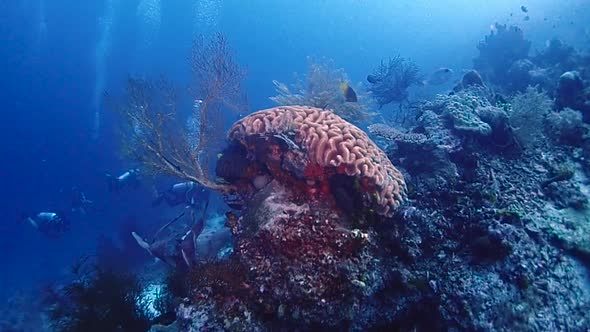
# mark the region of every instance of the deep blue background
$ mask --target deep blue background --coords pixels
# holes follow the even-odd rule
[[[101,110],[101,130],[97,139],[93,139],[94,101],[98,76],[104,77],[104,89],[119,94],[128,75],[156,76],[163,72],[183,88],[191,77],[188,60],[193,34],[220,31],[227,36],[241,65],[247,69],[246,87],[252,110],[272,106],[268,97],[274,95],[273,79],[291,83],[294,72],[305,73],[308,56],[332,58],[338,67],[344,68],[353,81],[360,82],[382,58],[398,54],[414,59],[425,74],[444,65],[459,71],[471,67],[478,40],[482,39],[494,22],[519,24],[538,50],[546,40],[556,36],[580,48],[589,45],[590,4],[585,0],[499,1],[471,0],[427,1],[283,0],[172,1],[161,0],[160,10],[147,17],[139,8],[159,1],[115,0],[5,0],[0,3],[0,107],[2,114],[0,125],[0,270],[0,283],[8,290],[57,277],[80,254],[93,250],[97,236],[114,234],[122,220],[132,214],[146,224],[156,219],[147,207],[151,193],[149,187],[134,193],[114,196],[106,193],[103,174],[108,171],[118,172],[128,165],[117,153],[117,142],[110,129],[115,118],[106,110]],[[100,213],[74,217],[72,231],[59,241],[48,241],[28,226],[17,223],[18,215],[48,209],[67,209],[72,186],[81,187],[100,208]],[[529,7],[530,21],[523,21],[524,14],[519,9],[522,3]],[[443,91],[446,87],[416,92],[421,96]],[[103,37],[109,50],[97,53],[97,46]],[[112,23],[110,33],[104,33],[105,20]],[[103,68],[97,66],[97,54],[102,54]]]

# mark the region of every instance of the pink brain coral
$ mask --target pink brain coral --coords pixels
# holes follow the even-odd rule
[[[234,124],[228,134],[230,140],[243,142],[248,137],[282,135],[290,137],[306,151],[308,160],[323,167],[333,167],[348,175],[369,180],[371,189],[369,198],[380,215],[391,216],[395,210],[404,199],[406,187],[402,174],[395,168],[386,155],[362,130],[346,121],[328,110],[304,106],[282,106],[256,112],[245,117]]]

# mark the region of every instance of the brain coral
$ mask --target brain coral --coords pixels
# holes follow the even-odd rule
[[[309,162],[317,164],[323,167],[334,167],[342,173],[359,178],[364,184],[363,189],[370,194],[365,196],[381,215],[390,216],[404,199],[406,187],[402,174],[395,168],[386,155],[362,130],[344,120],[330,111],[312,107],[302,106],[283,106],[256,112],[243,118],[234,124],[228,134],[230,140],[245,143],[246,137],[267,137],[277,135],[285,135],[292,138],[306,152]]]

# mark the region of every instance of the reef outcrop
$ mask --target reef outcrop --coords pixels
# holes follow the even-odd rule
[[[588,149],[588,140],[583,134],[587,129],[580,112],[571,110],[551,111],[551,103],[546,94],[531,87],[508,103],[489,91],[473,87],[450,95],[442,95],[419,106],[417,124],[403,131],[382,125],[372,125],[369,130],[381,140],[390,158],[404,174],[408,190],[408,208],[404,212],[404,234],[397,238],[413,257],[411,268],[398,262],[397,267],[404,266],[410,270],[405,276],[413,284],[425,273],[429,289],[439,305],[432,315],[443,327],[464,330],[538,330],[587,329],[590,324],[586,313],[590,307],[590,291],[586,278],[590,264],[587,237],[580,235],[588,229],[588,201],[587,172],[583,168],[583,158],[579,154]],[[409,137],[421,137],[412,141],[412,149],[407,149]],[[422,293],[422,302],[431,303]],[[399,329],[398,323],[386,325]]]
[[[239,214],[229,213],[227,223],[236,240],[232,258],[227,262],[204,266],[193,272],[192,299],[181,312],[190,313],[179,319],[187,329],[197,329],[204,324],[220,329],[255,330],[264,327],[284,328],[296,323],[303,328],[361,329],[378,321],[378,305],[372,301],[374,296],[386,287],[388,274],[385,267],[390,259],[383,250],[379,228],[394,221],[406,194],[406,186],[402,175],[393,165],[382,150],[361,130],[328,110],[301,106],[284,106],[256,112],[236,122],[228,132],[229,146],[218,161],[218,175],[238,190],[226,197],[233,206],[240,209]],[[231,273],[233,277],[210,278],[214,275]],[[208,308],[202,316],[194,312]]]

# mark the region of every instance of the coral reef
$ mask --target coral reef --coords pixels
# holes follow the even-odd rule
[[[368,233],[353,229],[348,226],[353,220],[346,220],[346,215],[335,213],[322,203],[313,205],[289,203],[293,201],[292,193],[276,182],[270,184],[253,199],[262,203],[253,219],[241,221],[247,224],[253,222],[259,223],[257,231],[252,235],[248,235],[249,229],[238,227],[235,231],[240,240],[237,247],[241,260],[256,268],[250,270],[251,276],[256,281],[257,291],[253,294],[261,304],[259,310],[268,314],[274,314],[286,321],[303,321],[306,325],[314,323],[329,326],[340,326],[353,317],[340,317],[329,313],[351,310],[349,301],[353,298],[357,298],[361,301],[381,287],[381,276],[376,272],[382,270],[381,262],[372,254],[376,248],[370,246]]]
[[[368,75],[367,80],[370,84],[368,89],[378,103],[380,108],[385,105],[393,102],[400,103],[407,100],[408,96],[408,88],[414,85],[420,84],[421,78],[419,74],[419,70],[415,63],[408,59],[405,59],[400,56],[396,56],[387,61],[382,60],[379,66],[374,70],[372,74]]]
[[[387,140],[393,142],[405,144],[409,144],[413,146],[425,144],[428,139],[425,134],[417,133],[405,133],[399,130],[383,124],[373,124],[368,127],[370,132]]]
[[[431,121],[448,123],[450,129],[457,134],[484,142],[488,142],[490,146],[502,149],[510,147],[514,144],[514,136],[510,127],[508,115],[504,109],[493,105],[493,95],[484,87],[477,85],[472,85],[460,91],[449,95],[438,95],[434,101],[425,103],[419,117],[419,122],[423,123],[424,128],[432,127]],[[431,132],[430,135],[439,137],[439,144],[446,145],[450,143],[441,143],[452,136]],[[434,120],[437,116],[441,119]],[[436,114],[428,114],[432,111]],[[456,145],[456,141],[450,145]]]
[[[472,133],[477,135],[486,136],[491,134],[492,130],[491,126],[482,120],[478,113],[479,108],[483,106],[475,102],[466,101],[464,97],[471,97],[465,95],[464,96],[458,97],[453,96],[447,101],[444,109],[444,113],[452,123],[455,130],[469,134]],[[474,101],[477,99],[471,99]]]
[[[508,153],[516,149],[517,144],[509,122],[509,118],[504,109],[493,105],[493,97],[486,88],[477,84],[468,86],[450,95],[438,95],[434,100],[426,102],[419,106],[418,118],[417,123],[410,133],[402,133],[384,125],[373,125],[368,128],[372,133],[384,139],[388,144],[387,152],[390,159],[396,163],[417,187],[410,186],[410,190],[417,191],[422,191],[434,185],[448,185],[455,184],[459,178],[459,173],[455,158],[467,159],[466,151],[470,151],[475,146],[486,146],[485,149],[497,152]],[[468,159],[461,162],[470,162]]]
[[[408,132],[382,125],[371,125],[370,131],[388,144],[388,155],[407,176],[409,202],[396,210],[394,218],[404,222],[386,223],[360,222],[355,214],[335,207],[330,200],[338,191],[334,186],[320,186],[322,178],[340,176],[325,169],[307,169],[307,164],[291,156],[290,152],[300,150],[315,157],[312,161],[328,163],[304,137],[300,122],[314,113],[313,119],[323,119],[318,109],[285,107],[258,112],[238,122],[229,132],[230,141],[245,148],[229,150],[245,155],[250,164],[243,172],[229,171],[236,186],[250,193],[239,216],[228,214],[228,223],[237,240],[233,258],[220,266],[202,269],[197,275],[198,287],[193,287],[194,298],[179,309],[178,322],[187,330],[205,328],[243,331],[287,328],[295,323],[303,329],[326,328],[351,330],[376,329],[541,329],[586,328],[590,323],[585,314],[590,307],[590,290],[585,287],[584,266],[576,260],[584,255],[588,244],[575,238],[583,229],[583,219],[567,218],[567,226],[558,211],[573,207],[585,214],[584,190],[573,182],[580,172],[558,172],[568,152],[546,140],[543,153],[506,155],[510,140],[509,113],[498,105],[492,94],[478,86],[422,104],[417,125]],[[260,176],[272,177],[254,189],[253,179]],[[545,116],[540,112],[531,112],[543,123]],[[427,322],[416,318],[426,315],[433,318]],[[495,141],[500,148],[490,148],[490,141]],[[578,294],[580,298],[573,300],[570,294]],[[348,204],[354,205],[354,195]]]
[[[374,193],[380,193],[379,180],[364,180],[370,168],[358,169],[351,160],[361,160],[373,143],[359,130],[328,111],[304,106],[281,107],[256,112],[235,123],[228,133],[230,144],[218,162],[218,174],[237,190],[230,203],[241,210],[227,214],[227,224],[237,241],[230,260],[204,264],[189,274],[186,299],[177,309],[176,327],[181,331],[216,330],[249,331],[284,330],[296,326],[302,330],[325,329],[350,330],[584,330],[589,326],[590,292],[585,276],[590,265],[590,245],[584,232],[588,232],[587,179],[574,151],[589,142],[585,135],[576,134],[577,146],[565,143],[571,138],[561,135],[570,128],[585,128],[579,112],[567,110],[551,113],[547,96],[532,87],[508,104],[478,83],[418,105],[416,125],[406,130],[379,124],[368,128],[386,148],[389,161],[377,152],[369,160],[390,172],[404,201],[388,202],[389,209],[377,210],[396,222],[379,222],[385,217],[370,213],[367,207],[379,208]],[[530,140],[517,131],[525,126],[539,126]],[[351,132],[340,144],[330,144],[330,138],[343,136],[343,126]],[[354,150],[361,137],[365,148]],[[344,154],[340,146],[354,153]]]
[[[278,105],[302,105],[333,110],[338,115],[348,121],[356,123],[364,122],[371,119],[375,114],[370,111],[372,107],[372,99],[362,86],[355,86],[354,89],[356,91],[358,102],[347,102],[339,86],[342,83],[350,81],[343,69],[337,69],[332,60],[324,59],[318,61],[310,58],[308,61],[308,70],[306,75],[301,78],[297,78],[294,84],[290,87],[283,83],[277,81],[273,81],[276,91],[279,95],[269,98]]]
[[[384,224],[381,216],[392,217],[405,197],[405,184],[402,176],[377,146],[361,130],[329,111],[305,106],[285,106],[256,112],[235,123],[228,133],[230,146],[219,160],[220,165],[236,160],[249,160],[240,172],[226,164],[218,167],[219,175],[239,190],[234,194],[244,198],[239,215],[228,214],[227,223],[236,239],[232,258],[224,262],[208,263],[189,273],[190,301],[182,305],[178,315],[178,324],[188,331],[203,329],[256,330],[288,327],[295,323],[303,328],[359,329],[376,321],[377,317],[356,320],[367,308],[378,309],[371,299],[385,284],[384,263],[388,258],[381,253],[380,239],[374,227]]]
[[[216,166],[217,180],[208,187],[220,190],[231,209],[223,219],[235,242],[226,259],[201,261],[187,271],[173,271],[166,289],[177,298],[175,323],[163,318],[151,330],[213,331],[320,330],[476,330],[587,330],[590,326],[590,289],[587,278],[590,270],[589,211],[590,138],[585,120],[587,73],[579,66],[581,57],[556,40],[535,57],[528,56],[530,45],[520,29],[496,24],[493,33],[480,43],[474,70],[467,72],[452,93],[412,105],[416,120],[402,128],[375,123],[368,127],[376,142],[338,115],[361,122],[334,83],[347,81],[345,74],[326,64],[311,64],[307,77],[292,88],[275,81],[279,95],[272,98],[275,102],[308,106],[281,106],[253,113],[236,122],[228,131],[228,146],[219,156]],[[407,100],[408,88],[420,80],[415,64],[398,57],[383,63],[369,78],[369,90],[379,105]],[[165,166],[175,168],[177,162],[162,153]],[[197,134],[192,142],[201,147],[204,138]],[[510,93],[506,99],[496,91]],[[179,164],[176,175],[185,168]],[[562,64],[558,58],[567,55]]]
[[[546,91],[551,98],[555,98],[555,102],[558,109],[568,107],[582,112],[588,122],[586,114],[590,111],[590,93],[587,88],[588,72],[588,64],[585,56],[580,54],[572,47],[557,39],[553,39],[547,42],[546,47],[533,56],[528,56],[531,42],[525,39],[522,30],[514,25],[509,27],[496,23],[490,34],[478,44],[479,54],[474,60],[474,68],[499,91],[509,94],[513,94],[517,92],[525,92],[528,86],[536,86]]]
[[[424,130],[424,133],[404,133],[396,129],[383,124],[375,124],[368,127],[371,133],[384,140],[388,145],[388,154],[391,156],[405,156],[393,161],[404,170],[408,177],[415,181],[425,183],[444,180],[450,182],[455,181],[458,177],[457,169],[455,165],[449,161],[449,155],[457,145],[461,144],[458,141],[453,143],[437,141],[437,137],[433,136],[429,129]],[[422,123],[426,123],[426,116],[421,117]]]
[[[586,329],[590,324],[586,313],[590,305],[590,293],[585,276],[589,262],[587,237],[580,232],[587,231],[588,211],[585,206],[588,197],[583,172],[575,168],[563,168],[564,164],[575,163],[571,147],[551,145],[551,140],[543,136],[544,112],[531,112],[529,121],[542,125],[535,130],[544,142],[533,154],[506,154],[504,149],[490,149],[490,142],[476,139],[455,128],[454,121],[448,121],[444,107],[450,105],[478,118],[473,123],[486,122],[474,109],[495,106],[488,94],[461,91],[464,95],[450,103],[439,102],[453,100],[452,96],[439,97],[433,102],[423,104],[419,124],[409,132],[423,134],[427,138],[415,142],[424,149],[402,149],[406,137],[398,132],[388,133],[384,127],[371,128],[388,143],[388,155],[407,175],[409,207],[402,212],[405,228],[395,241],[411,256],[412,271],[399,267],[405,287],[419,285],[431,291],[437,302],[437,310],[429,315],[446,329],[481,330],[558,330],[566,328]],[[457,171],[453,182],[435,172],[397,161],[415,158],[416,150],[424,154],[429,148],[431,153],[422,157],[422,161],[439,166],[443,157]],[[431,142],[455,142],[447,154],[440,153],[446,145]],[[482,131],[476,131],[478,138],[486,137]],[[387,328],[399,328],[399,325],[386,324]],[[422,296],[425,305],[432,302]],[[465,106],[458,108],[456,104],[463,102]]]
[[[350,300],[357,297],[360,302],[378,288],[381,282],[379,273],[381,264],[378,259],[370,254],[368,236],[360,231],[351,229],[345,215],[335,212],[328,204],[321,202],[314,203],[313,207],[299,201],[293,192],[274,180],[251,198],[247,208],[249,212],[242,216],[232,229],[238,240],[235,249],[235,256],[240,262],[229,262],[222,269],[231,268],[232,273],[219,273],[219,267],[204,267],[195,279],[201,287],[196,288],[196,299],[211,301],[231,321],[233,317],[242,317],[246,311],[258,319],[268,317],[270,323],[285,327],[296,322],[300,326],[312,326],[316,324],[334,327],[345,326],[351,318],[333,314],[357,309],[351,306]],[[231,276],[231,280],[219,276],[223,275]]]

